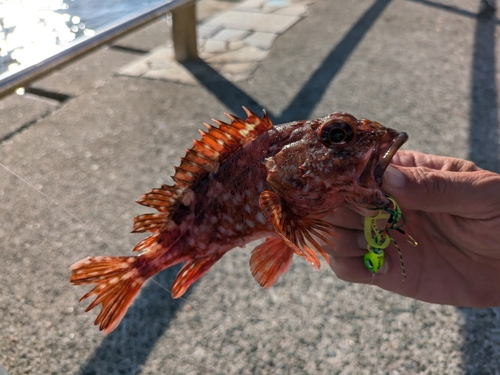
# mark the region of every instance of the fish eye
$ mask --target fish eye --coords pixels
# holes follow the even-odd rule
[[[325,123],[318,131],[318,135],[322,142],[327,146],[345,145],[349,143],[353,140],[355,133],[352,125],[344,121],[340,121],[336,120],[338,121]]]

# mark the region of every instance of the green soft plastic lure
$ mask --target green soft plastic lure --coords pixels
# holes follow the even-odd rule
[[[395,230],[407,236],[410,244],[417,246],[418,244],[412,237],[404,232],[402,228],[405,223],[405,219],[398,204],[392,197],[385,195],[391,201],[391,206],[383,210],[379,210],[378,214],[374,217],[365,217],[364,226],[364,235],[367,241],[367,252],[364,256],[364,264],[370,271],[376,274],[381,270],[384,265],[385,261],[384,249],[388,247],[392,241],[397,250],[399,255],[403,278],[403,281],[406,277],[402,254],[397,242],[391,237],[390,232]],[[380,230],[377,224],[377,220],[387,220],[384,229]]]

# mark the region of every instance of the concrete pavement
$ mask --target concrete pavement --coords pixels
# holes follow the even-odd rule
[[[117,43],[130,49],[103,49],[35,84],[41,90],[65,94],[63,101],[13,96],[0,101],[0,162],[22,177],[27,183],[0,168],[0,362],[11,374],[497,374],[500,367],[500,309],[462,309],[418,302],[364,285],[355,285],[338,280],[325,265],[318,274],[303,260],[296,258],[289,272],[273,287],[264,291],[253,279],[247,266],[252,246],[230,252],[180,300],[172,300],[168,291],[179,267],[164,271],[145,286],[116,331],[105,337],[92,325],[96,312],[83,313],[87,304],[77,303],[86,288],[69,286],[69,265],[87,255],[127,255],[141,237],[130,233],[133,216],[149,211],[133,203],[141,194],[170,180],[174,167],[203,123],[213,117],[222,119],[225,110],[242,116],[242,104],[256,111],[266,107],[275,123],[320,116],[339,109],[410,133],[409,149],[472,159],[483,167],[500,172],[498,108],[498,18],[490,13],[479,14],[480,3],[466,0],[384,0],[362,1],[317,0],[308,6],[307,15],[277,38],[264,59],[246,80],[233,82],[207,63],[185,63],[184,67],[197,81],[196,85],[118,75],[120,69],[148,56],[136,53],[162,47],[167,22],[159,22]],[[204,23],[221,15],[208,11]]]

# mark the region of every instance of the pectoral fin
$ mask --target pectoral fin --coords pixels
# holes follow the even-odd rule
[[[256,280],[262,287],[266,288],[270,287],[276,283],[281,275],[287,271],[290,267],[294,252],[280,236],[266,238],[265,242],[264,242],[255,248],[252,252],[250,263],[250,267],[252,274]]]
[[[321,246],[314,237],[320,239],[330,246],[335,247],[326,236],[333,236],[337,237],[333,230],[333,226],[327,222],[316,218],[301,217],[291,211],[287,206],[286,202],[275,193],[266,189],[260,196],[260,206],[268,219],[273,225],[277,233],[281,235],[286,244],[298,255],[306,259],[317,271],[320,267],[320,262],[316,254],[317,253],[321,254],[328,263],[328,256]]]

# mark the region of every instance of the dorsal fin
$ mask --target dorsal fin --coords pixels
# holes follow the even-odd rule
[[[156,232],[160,230],[183,201],[184,196],[205,177],[210,173],[217,170],[218,166],[245,144],[271,129],[273,125],[265,110],[263,110],[263,117],[261,118],[243,106],[243,108],[247,116],[246,121],[227,113],[224,114],[232,121],[228,124],[218,120],[212,119],[219,127],[215,127],[205,123],[209,132],[201,132],[201,140],[195,140],[192,148],[187,150],[185,156],[181,158],[181,164],[175,168],[176,173],[172,177],[175,183],[172,187],[164,185],[161,189],[154,189],[140,197],[137,203],[154,208],[164,214],[160,215],[152,214],[141,215],[135,218],[134,232],[147,231]]]

